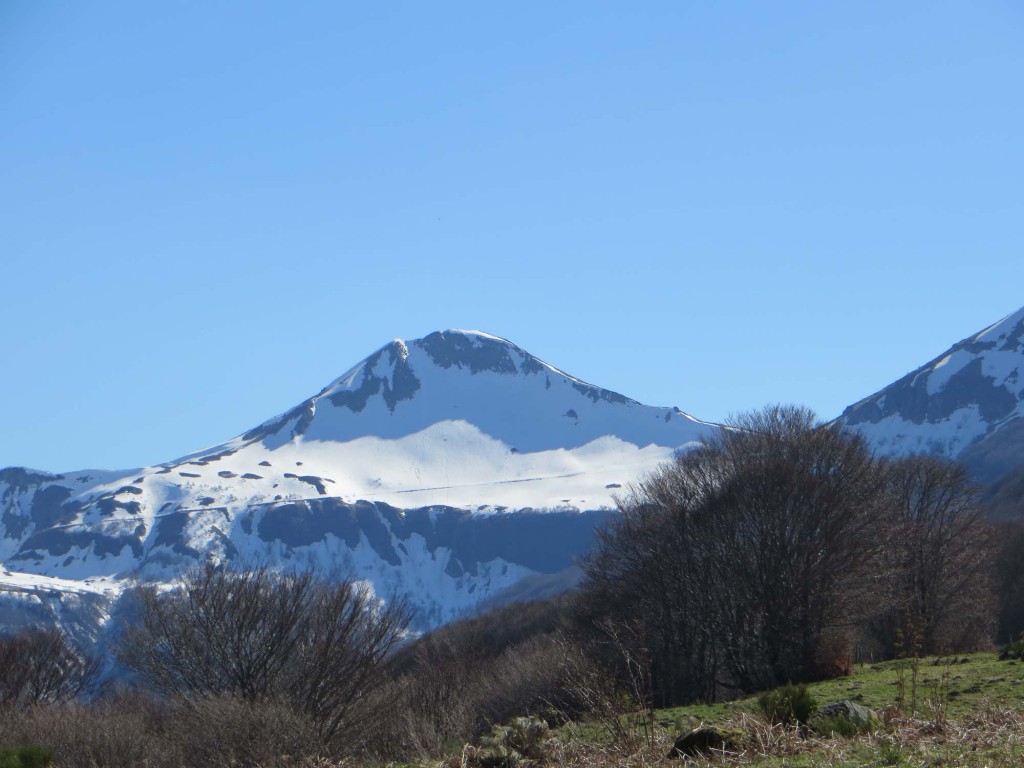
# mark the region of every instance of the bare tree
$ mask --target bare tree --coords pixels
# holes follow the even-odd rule
[[[377,716],[377,710],[360,707],[369,691],[384,678],[383,662],[402,636],[412,615],[404,601],[392,600],[380,607],[368,591],[349,582],[329,586],[320,585],[314,591],[305,617],[301,620],[301,630],[286,680],[286,689],[290,697],[304,706],[320,725],[325,738],[333,738],[343,726],[349,731]]]
[[[692,699],[715,699],[718,693],[718,656],[714,639],[717,632],[709,618],[713,613],[712,569],[703,552],[696,518],[701,504],[693,475],[709,468],[700,448],[701,459],[694,453],[683,455],[631,488],[627,496],[619,500],[620,516],[598,535],[598,542],[584,564],[586,578],[577,608],[578,619],[590,641],[593,655],[607,655],[603,628],[608,618],[634,625],[645,625],[656,702],[662,706]],[[612,656],[602,659],[604,667],[614,667],[618,660]]]
[[[854,627],[877,608],[870,600],[879,579],[880,527],[884,523],[885,475],[860,437],[818,422],[808,409],[774,406],[743,416],[638,484],[620,504],[623,516],[604,533],[585,567],[584,599],[596,616],[602,613],[645,621],[658,702],[663,703],[715,697],[731,690],[753,690],[824,675]]]
[[[402,599],[382,605],[360,585],[347,581],[332,584],[309,572],[280,573],[263,566],[236,571],[207,563],[187,573],[177,587],[162,593],[152,586],[139,589],[141,622],[128,628],[118,648],[119,659],[154,689],[190,700],[228,694],[253,703],[283,697],[315,719],[325,741],[355,734],[360,724],[374,713],[359,709],[371,688],[382,679],[382,661],[402,638],[411,614]]]
[[[93,681],[98,670],[98,662],[95,657],[80,650],[57,628],[28,630],[13,636],[0,638],[0,706],[12,706],[25,707],[33,704],[65,702],[75,698],[84,692]]]
[[[264,567],[234,572],[208,563],[186,572],[176,588],[166,593],[151,585],[138,590],[142,622],[127,629],[118,653],[123,663],[140,673],[152,687],[166,693],[190,697],[229,693],[246,700],[257,700],[271,694],[298,643],[313,598],[314,576],[307,572],[281,576]]]
[[[889,631],[899,630],[905,649],[929,654],[966,650],[991,637],[994,619],[994,568],[991,535],[966,469],[959,464],[936,457],[915,456],[893,462],[889,475],[889,503],[894,523],[888,547],[893,561],[894,610],[888,623]]]
[[[884,506],[884,473],[861,438],[832,425],[820,425],[807,409],[774,407],[740,418],[711,445],[721,455],[722,476],[710,493],[703,520],[713,559],[725,573],[714,582],[723,614],[721,630],[731,641],[723,645],[727,662],[742,687],[764,687],[821,676],[837,661],[822,654],[842,646],[852,629],[874,613],[885,523]]]

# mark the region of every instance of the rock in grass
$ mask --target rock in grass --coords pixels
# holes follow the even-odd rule
[[[669,758],[678,758],[684,756],[690,756],[705,755],[713,750],[723,751],[731,751],[737,748],[739,740],[735,734],[710,726],[702,726],[682,736],[678,737],[668,755]]]
[[[844,700],[826,705],[820,708],[818,712],[819,717],[825,719],[837,718],[846,720],[859,726],[868,727],[879,718],[877,713],[867,707],[848,700]]]

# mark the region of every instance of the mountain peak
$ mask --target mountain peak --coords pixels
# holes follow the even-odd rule
[[[485,371],[500,373],[520,373],[520,367],[516,365],[516,358],[527,361],[525,366],[528,372],[546,365],[505,338],[477,330],[448,329],[433,332],[421,338],[409,340],[397,338],[378,349],[325,388],[318,397],[359,386],[360,375],[371,369],[382,374],[381,363],[394,369],[403,366],[410,356],[410,348],[426,352],[433,365],[443,368],[465,368],[474,373]]]
[[[578,379],[537,358],[505,338],[484,331],[448,329],[411,340],[396,339],[375,351],[310,399],[290,411],[241,436],[242,442],[263,441],[276,447],[292,440],[344,442],[364,437],[400,439],[444,423],[463,423],[517,451],[572,449],[603,437],[615,437],[635,445],[678,446],[708,428],[677,409],[647,407],[629,398]],[[649,411],[649,416],[637,419],[640,411]]]
[[[840,418],[847,425],[860,431],[883,453],[898,454],[921,452],[955,456],[987,435],[1024,415],[1024,307],[961,341],[942,354],[889,386],[847,408]]]
[[[427,609],[453,611],[535,572],[554,572],[568,566],[567,529],[550,528],[551,513],[562,516],[585,533],[616,505],[615,494],[685,446],[718,429],[672,408],[648,406],[567,375],[503,338],[484,332],[452,329],[385,344],[318,393],[282,415],[220,445],[160,465],[122,473],[77,472],[54,477],[13,470],[0,475],[0,558],[39,574],[111,579],[145,572],[147,578],[171,577],[182,564],[207,557],[264,556],[338,565],[395,591],[398,585],[416,590]],[[513,518],[537,533],[522,537],[522,552],[510,552],[507,521]],[[490,540],[452,527],[475,518],[495,533]],[[475,542],[472,560],[460,550],[464,540]],[[556,558],[536,558],[550,548]]]

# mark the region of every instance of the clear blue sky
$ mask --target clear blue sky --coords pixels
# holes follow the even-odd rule
[[[0,257],[2,345],[0,463],[54,470],[149,465],[222,441],[298,403],[392,337],[415,338],[446,327],[478,328],[501,335],[575,375],[654,405],[674,405],[710,421],[773,401],[800,402],[829,417],[1024,303],[1024,7],[1018,2],[503,3],[6,2],[0,2]]]

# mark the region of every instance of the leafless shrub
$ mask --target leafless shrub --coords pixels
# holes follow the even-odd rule
[[[6,713],[2,733],[4,746],[23,744],[42,744],[54,750],[60,768],[132,768],[143,765],[173,765],[170,756],[149,719],[149,713],[126,702],[103,701],[86,704],[75,702],[60,704],[42,704]]]
[[[457,648],[446,644],[441,649],[432,643],[421,645],[418,651],[419,662],[385,688],[386,694],[399,702],[388,717],[377,721],[376,733],[379,742],[372,751],[383,757],[399,759],[440,755],[455,745],[474,740],[490,730],[494,724],[508,722],[520,715],[535,715],[550,719],[566,708],[566,681],[567,665],[563,645],[544,635],[520,643],[493,657],[473,659],[472,655],[462,656]]]
[[[41,704],[8,713],[0,730],[0,746],[43,744],[54,750],[59,768],[182,768],[222,768],[226,766],[252,766],[290,768],[324,757],[316,722],[286,701],[270,698],[255,703],[228,696],[208,697],[189,703],[160,700],[141,694],[126,694],[89,703]]]
[[[292,768],[303,761],[325,756],[326,750],[320,746],[318,725],[312,718],[283,699],[270,698],[255,702],[227,696],[205,698],[188,707],[179,708],[172,723],[162,737],[169,754],[180,755],[189,768],[219,768],[223,766],[258,766],[262,768]]]
[[[68,701],[80,695],[93,681],[99,664],[95,657],[80,650],[57,629],[33,629],[8,637],[0,637],[0,706],[26,707],[36,704]]]
[[[316,724],[320,742],[348,752],[368,721],[377,715],[367,704],[374,700],[368,693],[383,681],[383,661],[402,636],[409,619],[409,611],[400,599],[381,606],[361,587],[351,582],[329,583],[309,572],[281,574],[263,566],[236,571],[205,564],[185,574],[179,587],[162,593],[153,588],[140,588],[141,621],[127,630],[118,649],[119,659],[153,689],[194,703],[213,698],[253,703],[285,700]]]
[[[140,587],[137,594],[141,609],[141,624],[129,626],[117,652],[122,663],[139,673],[152,689],[168,694],[191,698],[231,693],[249,701],[266,697],[277,686],[300,639],[302,622],[313,596],[315,577],[309,572],[280,577],[266,568],[232,572],[208,563],[186,572],[177,588],[165,593],[154,586]]]
[[[437,755],[455,744],[470,740],[476,735],[478,718],[477,704],[481,693],[481,683],[488,660],[474,640],[473,634],[449,631],[424,637],[411,649],[412,659],[406,659],[401,674],[390,686],[402,702],[398,712],[381,733],[382,741],[377,750],[390,757]]]
[[[542,635],[522,642],[508,649],[497,658],[484,681],[484,688],[478,697],[481,716],[489,723],[506,723],[519,716],[537,716],[549,722],[557,722],[580,712],[580,703],[569,688],[570,663],[576,650],[573,642],[563,636]]]

